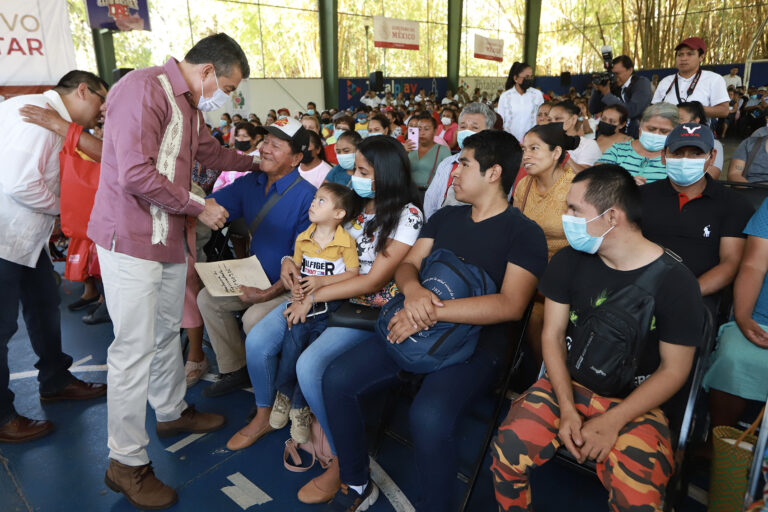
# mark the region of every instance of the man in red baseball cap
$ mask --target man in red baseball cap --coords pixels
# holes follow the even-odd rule
[[[668,102],[674,104],[693,101],[698,101],[702,103],[706,114],[709,118],[722,117],[727,117],[729,112],[729,98],[725,81],[721,75],[700,68],[706,51],[706,42],[698,37],[690,37],[681,41],[675,48],[675,59],[678,72],[674,75],[667,76],[660,81],[651,103]]]

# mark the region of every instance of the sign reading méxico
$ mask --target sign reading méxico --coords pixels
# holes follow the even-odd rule
[[[419,50],[419,23],[415,21],[388,18],[381,16],[374,16],[374,47],[414,50]]]

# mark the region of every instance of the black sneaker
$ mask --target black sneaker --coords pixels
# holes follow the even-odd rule
[[[219,379],[211,385],[203,390],[202,394],[207,397],[215,397],[220,396],[245,388],[250,387],[251,383],[248,375],[247,366],[233,372],[220,374]]]
[[[101,302],[86,315],[82,319],[83,323],[90,325],[94,325],[111,322],[111,319],[105,302]]]
[[[347,485],[343,483],[332,500],[326,505],[325,512],[348,512],[365,511],[375,503],[379,495],[379,491],[377,487],[369,477],[367,485],[362,495],[352,489]]]

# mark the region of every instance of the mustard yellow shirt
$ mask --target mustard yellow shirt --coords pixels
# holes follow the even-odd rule
[[[309,228],[298,236],[295,244],[294,261],[300,268],[301,274],[305,276],[325,276],[338,275],[355,268],[359,268],[359,263],[356,243],[353,237],[340,225],[337,228],[332,241],[323,249],[312,237],[317,225],[313,223]]]

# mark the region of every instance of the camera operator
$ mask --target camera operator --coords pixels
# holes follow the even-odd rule
[[[618,104],[624,106],[629,113],[629,120],[626,127],[626,133],[636,139],[639,134],[639,123],[643,112],[650,103],[652,95],[650,82],[647,78],[634,74],[634,65],[632,59],[624,54],[611,60],[613,80],[609,78],[610,74],[604,73],[597,76],[593,82],[595,90],[589,100],[589,110],[593,115],[601,112],[605,107]]]

